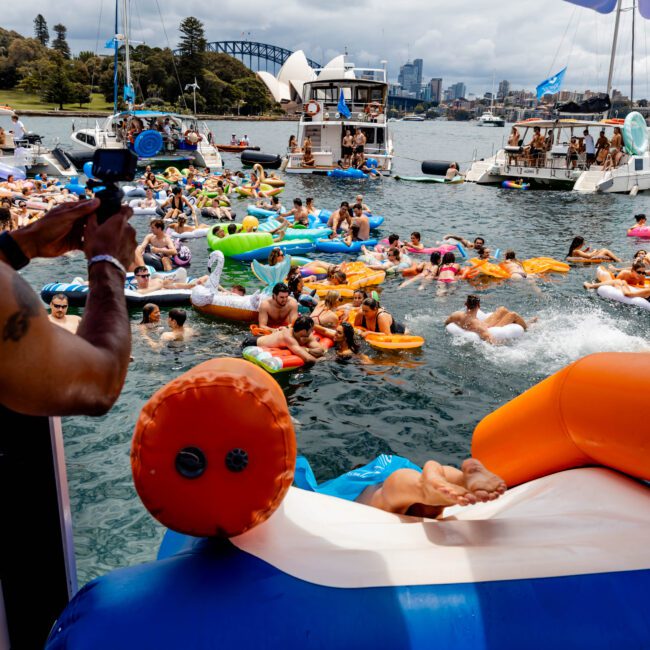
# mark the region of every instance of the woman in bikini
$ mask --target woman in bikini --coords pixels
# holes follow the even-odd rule
[[[357,315],[355,321],[355,328],[361,328],[370,332],[374,332],[386,334],[406,334],[406,328],[401,324],[396,322],[390,313],[380,307],[379,302],[373,298],[368,298],[363,301],[361,310]]]
[[[463,277],[463,274],[460,265],[456,263],[456,259],[454,253],[448,252],[443,256],[436,279],[439,283],[446,284],[450,284]]]
[[[417,275],[406,280],[400,285],[400,289],[417,281],[421,282],[419,290],[424,290],[424,288],[438,277],[442,255],[439,251],[435,251],[430,255],[430,259],[428,262],[417,264],[410,268],[415,268]]]
[[[339,322],[339,319],[335,310],[340,302],[341,297],[338,291],[334,290],[329,290],[324,298],[314,309],[311,314],[317,332],[320,331],[319,328],[336,328]]]
[[[568,252],[567,259],[572,258],[576,258],[588,260],[605,260],[610,261],[619,262],[622,260],[609,250],[604,248],[592,250],[588,247],[585,248],[585,242],[584,238],[580,236],[576,236],[572,241]]]

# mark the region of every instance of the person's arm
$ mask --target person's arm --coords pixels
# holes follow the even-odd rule
[[[297,343],[292,335],[287,340],[286,344],[289,350],[301,358],[308,363],[315,363],[318,359],[310,354],[307,350]]]
[[[165,235],[165,245],[161,247],[157,247],[153,246],[151,248],[152,252],[159,254],[166,255],[174,255],[178,252],[171,238],[167,235]]]
[[[377,324],[381,334],[391,335],[390,326],[392,320],[392,316],[386,312],[383,312],[377,315]]]
[[[0,289],[4,298],[0,306],[1,349],[0,362],[3,371],[0,377],[0,391],[2,402],[6,407],[28,415],[96,415],[106,413],[116,400],[122,388],[130,357],[130,325],[124,297],[124,274],[109,262],[97,262],[89,268],[89,291],[84,315],[76,335],[51,323],[39,299],[22,277],[7,265],[0,264]],[[67,205],[54,210],[44,219],[16,233],[16,240],[27,257],[54,257],[79,247],[87,215],[99,206],[97,201],[88,201],[71,208]],[[84,236],[86,257],[90,258],[103,254],[116,256],[124,265],[129,265],[135,246],[135,233],[127,221],[131,211],[124,207],[115,216],[98,226],[95,215],[89,216]],[[41,367],[40,373],[33,373],[33,367]]]
[[[293,324],[298,317],[299,313],[298,308],[298,302],[294,299],[290,299],[292,300],[291,305],[291,310],[288,316],[288,321],[289,325],[293,325]]]
[[[258,313],[258,325],[261,327],[268,327],[268,309],[265,302],[262,302],[259,308]]]
[[[446,240],[453,239],[461,243],[464,247],[469,248],[473,248],[473,244],[467,240],[460,236],[452,234],[448,234],[443,237],[443,240]]]

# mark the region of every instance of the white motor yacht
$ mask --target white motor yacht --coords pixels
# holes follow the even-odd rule
[[[364,151],[366,159],[372,158],[377,161],[377,168],[382,175],[391,174],[393,159],[393,143],[387,123],[386,112],[388,88],[385,69],[356,69],[353,64],[344,64],[344,68],[329,66],[316,71],[317,79],[304,83],[303,98],[303,112],[298,126],[297,139],[301,147],[308,136],[312,143],[313,164],[307,166],[303,161],[304,151],[289,152],[286,161],[286,173],[321,174],[334,169],[340,169],[338,162],[343,159],[342,140],[348,128],[353,135],[358,128],[367,136]],[[341,94],[347,111],[341,111]],[[343,116],[348,110],[350,117]]]
[[[487,110],[478,118],[477,125],[480,126],[485,126],[502,127],[506,124],[504,118],[500,117],[494,115],[491,110]]]

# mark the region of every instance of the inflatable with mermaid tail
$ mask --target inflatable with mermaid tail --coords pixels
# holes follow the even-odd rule
[[[507,482],[509,490],[496,501],[447,508],[438,520],[391,514],[332,494],[332,486],[318,485],[302,462],[296,475],[301,488],[292,486],[296,464],[296,441],[284,394],[271,375],[242,359],[214,359],[196,366],[155,393],[143,409],[135,429],[131,457],[135,487],[148,510],[168,529],[156,561],[114,571],[85,585],[53,625],[47,650],[138,648],[314,648],[480,650],[647,648],[650,637],[650,554],[646,546],[650,535],[650,429],[643,405],[630,399],[631,387],[649,381],[649,353],[599,353],[574,362],[486,417],[475,429],[471,453]],[[385,456],[374,463],[382,467],[393,459]]]
[[[283,281],[289,271],[291,263],[289,258],[274,267],[259,265],[259,268],[254,267],[254,271],[259,279],[265,284],[264,289],[249,295],[242,296],[219,290],[220,283],[225,261],[224,254],[220,251],[213,251],[210,255],[208,261],[209,277],[207,282],[203,285],[197,285],[192,289],[191,302],[194,308],[201,313],[208,316],[229,320],[245,322],[257,322],[259,307],[264,293],[269,293],[275,283]]]

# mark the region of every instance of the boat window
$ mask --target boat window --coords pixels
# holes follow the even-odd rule
[[[312,99],[320,101],[329,102],[327,103],[337,102],[339,97],[339,92],[337,88],[333,87],[329,87],[325,88],[316,88],[312,90]]]
[[[86,138],[87,143],[92,146],[96,146],[94,145],[96,144],[94,136],[90,135],[87,135]]]
[[[84,133],[77,133],[76,138],[81,142],[87,142],[86,134]]]
[[[355,94],[355,103],[368,103],[370,94],[369,93],[369,89],[366,87],[357,87]]]
[[[383,102],[383,92],[381,88],[372,88],[371,91],[371,101],[375,102]]]

